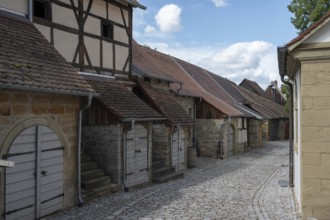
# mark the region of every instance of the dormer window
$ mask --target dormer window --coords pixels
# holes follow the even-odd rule
[[[51,19],[50,3],[49,2],[34,0],[33,3],[33,13],[34,17],[40,18],[42,19],[51,20]]]
[[[105,21],[102,21],[101,32],[103,33],[101,33],[103,38],[110,39],[112,40],[113,38],[113,25]]]

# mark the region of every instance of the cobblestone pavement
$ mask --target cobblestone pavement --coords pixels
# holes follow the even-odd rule
[[[49,218],[50,219],[102,219],[106,220],[117,219],[214,219],[299,219],[299,215],[296,211],[292,190],[288,185],[288,142],[266,142],[263,148],[250,151],[224,160],[199,157],[196,163],[196,167],[187,171],[184,178],[161,184],[154,184],[127,192],[119,192],[93,201],[86,204],[81,208],[73,207]]]

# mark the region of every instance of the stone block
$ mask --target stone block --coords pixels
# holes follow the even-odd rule
[[[319,220],[328,220],[330,217],[330,207],[328,206],[320,206],[322,207],[317,207],[313,208],[313,217]]]
[[[30,110],[28,106],[24,105],[12,105],[11,112],[12,115],[19,115],[26,114],[30,113]]]
[[[0,107],[0,116],[10,116],[11,114],[11,110],[10,105],[5,104],[1,104]]]
[[[313,165],[303,165],[303,174],[304,178],[322,178],[321,166]]]
[[[42,114],[46,114],[48,111],[48,109],[46,105],[34,105],[30,108],[32,108],[32,113],[37,115]]]
[[[322,153],[321,156],[321,162],[322,166],[326,166],[330,167],[330,153]],[[329,168],[329,172],[330,174],[330,170]]]
[[[318,142],[323,140],[323,128],[319,127],[302,127],[301,130],[301,137],[303,142],[310,141],[316,141]]]
[[[303,111],[305,109],[313,109],[314,102],[314,98],[308,97],[302,97],[302,107]]]
[[[302,156],[303,160],[302,161],[303,164],[310,165],[320,165],[321,163],[321,155],[318,153],[306,153],[304,152]]]
[[[10,97],[8,93],[2,92],[1,91],[0,99],[0,103],[7,103],[8,102]]]
[[[324,179],[322,180],[321,181],[321,189],[322,193],[325,193],[330,194],[330,179]]]
[[[64,114],[64,107],[62,106],[57,106],[51,105],[53,106],[49,106],[48,109],[48,113],[53,114]]]
[[[321,184],[320,179],[304,179],[303,186],[303,188],[302,186],[304,192],[308,194],[313,193],[320,193],[321,191]]]
[[[302,145],[303,152],[322,153],[330,153],[330,148],[329,143],[323,142],[303,142]]]
[[[23,93],[16,93],[18,94],[14,94],[11,99],[11,102],[14,104],[19,104],[19,105],[23,104],[27,104],[28,100],[28,95]]]

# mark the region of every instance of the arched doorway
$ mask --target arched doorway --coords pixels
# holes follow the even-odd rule
[[[176,168],[174,169],[177,171],[181,171],[185,169],[185,135],[184,131],[182,127],[178,126],[172,135],[172,145],[171,154],[172,166]]]
[[[5,169],[5,198],[4,215],[5,219],[37,219],[47,215],[56,211],[62,209],[63,191],[63,152],[64,148],[61,144],[57,135],[49,128],[43,125],[35,125],[21,131],[15,138],[11,144],[8,153],[2,156],[9,160],[15,162],[15,167]]]

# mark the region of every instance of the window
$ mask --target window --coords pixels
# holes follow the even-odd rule
[[[35,0],[34,2],[33,0],[33,15],[36,17],[48,20],[51,20],[51,16],[50,4],[49,2],[39,1]]]
[[[109,39],[113,39],[113,25],[109,23],[105,22],[107,21],[102,21],[102,25],[101,30],[102,37]]]

